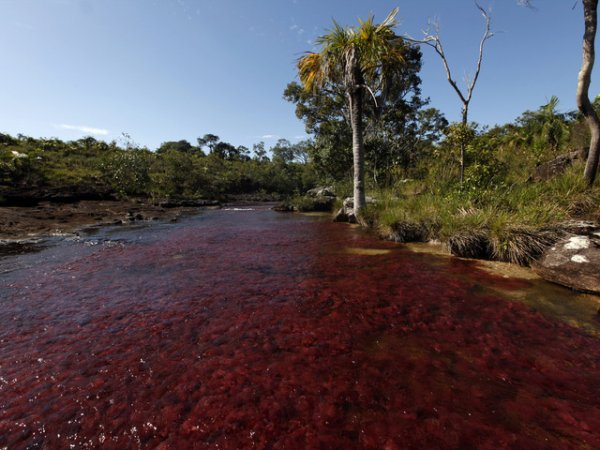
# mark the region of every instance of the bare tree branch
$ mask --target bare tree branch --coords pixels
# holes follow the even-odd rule
[[[440,38],[439,25],[437,21],[430,21],[428,29],[423,32],[424,36],[423,39],[417,40],[410,37],[404,37],[408,41],[429,46],[439,55],[442,61],[448,82],[454,90],[462,103],[462,125],[466,128],[468,121],[468,115],[469,105],[473,95],[474,89],[480,74],[483,59],[485,42],[495,35],[491,30],[491,18],[490,13],[483,8],[476,0],[475,2],[476,6],[482,15],[485,21],[485,29],[479,44],[479,51],[475,71],[473,78],[465,77],[466,91],[460,88],[453,76]],[[465,143],[461,141],[461,162],[460,181],[463,182],[464,174],[464,163]],[[529,3],[529,0],[518,0],[521,2]],[[430,30],[432,26],[434,30],[433,34]]]
[[[423,39],[416,39],[409,37],[404,38],[411,42],[427,45],[432,48],[441,58],[448,81],[451,86],[455,91],[463,104],[463,108],[468,109],[468,105],[473,95],[473,92],[480,73],[483,59],[485,42],[495,35],[491,30],[491,17],[488,11],[475,2],[476,7],[478,8],[485,20],[485,29],[479,44],[479,50],[475,73],[472,79],[466,79],[466,93],[461,89],[453,76],[446,56],[444,50],[439,31],[439,25],[437,21],[430,21],[428,29],[424,31],[424,35]],[[433,26],[434,32],[429,31]],[[529,0],[522,0],[527,2]]]
[[[494,34],[491,30],[491,18],[488,12],[483,8],[475,1],[476,6],[480,11],[485,20],[486,25],[484,34],[480,42],[479,51],[479,55],[477,63],[477,67],[472,83],[468,87],[468,91],[467,102],[471,99],[474,87],[476,83],[480,73],[483,56],[484,45],[487,40],[494,36]]]

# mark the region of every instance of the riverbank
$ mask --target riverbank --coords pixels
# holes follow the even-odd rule
[[[440,236],[430,222],[397,221],[390,225],[382,225],[371,216],[371,220],[361,221],[363,226],[368,227],[382,239],[412,245],[421,245],[429,248],[431,253],[445,254],[457,257],[515,266],[532,272],[549,282],[556,283],[575,290],[600,295],[600,224],[597,219],[587,220],[567,220],[542,227],[524,226],[509,221],[496,229],[485,227],[462,228],[450,236]]]
[[[467,192],[448,192],[444,195],[424,189],[422,185],[407,185],[392,191],[371,192],[372,197],[367,197],[367,207],[358,221],[360,225],[369,229],[381,239],[405,244],[424,243],[435,252],[466,258],[496,262],[503,262],[526,268],[532,267],[536,275],[544,279],[579,291],[600,294],[600,224],[599,193],[597,189],[591,190],[572,179],[572,174],[566,174],[568,179],[544,186],[531,184],[496,192],[497,196],[488,195],[477,201],[470,199]],[[336,199],[333,187],[311,190],[304,196],[278,206],[277,211],[304,211],[330,209],[337,205],[333,220],[337,222],[357,222],[353,209],[352,198]]]
[[[43,201],[31,206],[0,206],[0,241],[15,241],[47,236],[74,233],[83,228],[93,226],[119,225],[137,222],[166,221],[175,221],[182,215],[195,211],[200,207],[219,207],[219,203],[215,201],[174,201],[152,202],[148,200],[83,200],[75,202],[61,203]]]

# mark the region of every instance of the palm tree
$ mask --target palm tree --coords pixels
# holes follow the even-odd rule
[[[556,155],[564,142],[568,138],[569,130],[567,120],[565,115],[556,111],[559,101],[556,96],[552,96],[547,104],[543,105],[536,111],[528,111],[522,114],[517,122],[521,127],[521,136],[517,132],[513,136],[513,141],[520,140],[521,145],[530,147],[540,154],[549,149]]]
[[[365,21],[359,20],[359,27],[342,27],[334,21],[334,26],[328,33],[318,38],[315,42],[321,47],[318,53],[308,52],[298,60],[299,78],[306,90],[317,90],[329,87],[341,87],[345,92],[348,102],[352,132],[354,184],[354,213],[357,218],[365,205],[364,149],[363,140],[363,106],[365,91],[369,92],[376,103],[376,92],[379,98],[384,98],[387,90],[394,77],[403,66],[405,45],[403,40],[392,30],[397,24],[396,16],[399,8],[395,8],[381,24],[374,24],[372,15]]]

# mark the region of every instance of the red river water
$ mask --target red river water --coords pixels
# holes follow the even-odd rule
[[[510,293],[531,288],[531,282],[489,274],[470,261],[414,253],[397,244],[379,241],[362,230],[316,217],[278,214],[260,207],[252,211],[210,211],[174,224],[105,231],[102,238],[60,241],[35,253],[1,258],[0,273],[0,448],[13,449],[188,449],[314,449],[497,448],[550,449],[600,448],[600,332],[600,323],[592,316],[585,330],[515,299]]]

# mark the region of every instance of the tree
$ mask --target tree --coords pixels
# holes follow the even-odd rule
[[[265,144],[262,140],[261,142],[254,144],[253,143],[253,148],[254,158],[256,161],[263,162],[268,162],[269,160],[268,155],[267,157],[267,152],[265,149]]]
[[[232,161],[240,159],[240,152],[239,154],[240,149],[229,143],[225,142],[216,142],[213,147],[210,154],[216,156],[221,159]]]
[[[210,134],[206,134],[201,138],[197,138],[198,145],[201,149],[205,147],[206,145],[209,149],[208,153],[212,153],[214,147],[220,140],[219,136],[212,134],[208,133]]]
[[[446,74],[447,80],[458,96],[462,104],[461,125],[464,129],[462,134],[467,137],[468,133],[468,114],[470,102],[472,98],[473,92],[481,70],[485,42],[494,35],[491,31],[491,18],[488,12],[484,9],[476,2],[475,4],[484,18],[485,22],[485,29],[479,45],[479,53],[477,61],[475,73],[471,79],[466,79],[466,91],[463,91],[458,85],[457,81],[453,78],[449,64],[443,48],[442,42],[440,37],[438,24],[434,23],[434,33],[425,32],[425,37],[421,40],[413,40],[432,47],[441,58]],[[464,139],[460,139],[460,182],[462,186],[464,180],[465,158],[465,151],[467,143]]]
[[[283,139],[278,139],[277,143],[271,148],[271,152],[273,156],[272,161],[280,165],[286,165],[290,163],[294,160],[294,150],[289,140],[281,138]]]
[[[350,175],[352,164],[352,132],[349,115],[347,108],[348,102],[343,90],[337,86],[331,86],[327,89],[314,90],[308,91],[296,82],[290,82],[284,92],[284,98],[296,105],[296,116],[304,122],[306,132],[313,135],[315,140],[314,145],[309,147],[309,158],[313,162],[314,168],[322,182],[329,183],[343,179]]]
[[[312,145],[312,142],[308,140],[302,140],[293,145],[292,146],[293,155],[294,157],[294,161],[298,162],[305,165],[309,163],[309,150]]]
[[[364,150],[363,97],[366,90],[375,99],[375,93],[384,98],[391,78],[404,64],[405,43],[403,39],[396,35],[393,29],[397,25],[396,16],[399,9],[395,8],[381,24],[374,24],[372,15],[365,21],[361,21],[357,28],[349,27],[343,28],[334,21],[334,27],[329,33],[319,37],[316,42],[321,48],[319,53],[309,52],[299,59],[298,66],[300,80],[307,91],[323,89],[342,89],[347,99],[352,132],[354,187],[354,213],[358,217],[365,205]]]
[[[584,32],[582,48],[582,64],[578,76],[578,80],[576,92],[576,101],[579,110],[586,120],[590,133],[590,141],[588,155],[584,171],[584,178],[589,186],[593,185],[597,174],[600,157],[600,119],[589,98],[589,89],[591,82],[591,76],[595,59],[595,40],[597,29],[597,16],[598,0],[582,0],[584,16]],[[520,5],[531,7],[533,2],[530,0],[517,0]]]
[[[251,159],[249,155],[250,151],[248,147],[241,145],[240,144],[237,148],[237,154],[240,160],[244,161],[248,161]]]
[[[519,145],[526,145],[533,148],[536,153],[540,155],[549,148],[555,157],[564,142],[568,137],[569,129],[567,118],[569,116],[557,112],[557,108],[559,100],[556,96],[552,96],[547,104],[543,105],[536,111],[527,111],[520,116],[516,122],[521,128],[520,133],[517,132],[512,135],[513,139],[512,146]]]
[[[406,172],[424,154],[430,140],[423,128],[431,118],[424,114],[422,109],[429,101],[421,98],[419,71],[421,67],[421,52],[418,46],[406,46],[404,53],[404,65],[389,79],[385,99],[378,98],[377,106],[370,96],[365,99],[363,106],[364,117],[365,169],[377,184],[387,184],[392,181],[393,173],[400,169]],[[330,183],[347,177],[352,167],[352,132],[346,96],[341,86],[333,86],[317,91],[307,91],[296,82],[290,82],[284,92],[284,98],[296,105],[296,116],[305,122],[306,132],[314,136],[314,141],[306,149],[313,167],[323,182]],[[440,137],[446,120],[432,121],[427,125],[439,128],[430,132]]]
[[[169,151],[176,151],[184,153],[196,153],[202,156],[204,155],[202,151],[199,147],[195,147],[191,145],[191,143],[186,140],[180,140],[178,141],[171,141],[163,142],[159,148],[157,149],[157,153],[165,153]]]
[[[595,39],[597,27],[597,12],[598,0],[583,0],[585,30],[583,40],[583,48],[582,65],[579,73],[576,97],[578,108],[586,120],[591,134],[589,151],[584,172],[584,177],[589,186],[592,186],[596,178],[600,156],[600,121],[596,112],[589,98],[589,88],[591,81],[591,75],[595,58]]]

